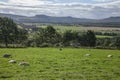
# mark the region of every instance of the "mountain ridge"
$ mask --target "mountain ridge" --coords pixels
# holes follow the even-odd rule
[[[17,22],[18,23],[43,23],[58,24],[77,24],[87,26],[98,26],[113,27],[120,27],[119,24],[120,26],[120,17],[119,16],[117,17],[112,17],[101,19],[91,19],[81,18],[77,18],[69,16],[63,17],[50,16],[46,15],[37,15],[29,17],[25,16],[17,15],[10,14],[6,14],[0,13],[0,16],[3,17],[7,17],[11,18]]]

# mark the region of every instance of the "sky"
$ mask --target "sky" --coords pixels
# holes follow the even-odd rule
[[[41,15],[58,16],[68,16],[80,18],[85,18],[96,19],[100,19],[109,17],[120,16],[120,0],[0,0],[0,13],[12,14],[28,16],[40,15],[43,14]]]

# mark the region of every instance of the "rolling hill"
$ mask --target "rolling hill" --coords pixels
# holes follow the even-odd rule
[[[65,17],[57,17],[53,16],[41,15],[37,15],[30,17],[17,15],[7,14],[0,13],[0,16],[5,17],[9,17],[16,21],[18,23],[43,23],[58,24],[74,24],[86,26],[93,26],[108,27],[120,27],[119,24],[120,26],[120,17],[113,17],[102,19],[96,20],[98,19],[91,19],[79,18],[69,17],[71,16]]]

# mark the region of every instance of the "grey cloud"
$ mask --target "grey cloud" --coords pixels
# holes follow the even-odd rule
[[[31,6],[33,5],[26,5],[28,6],[24,5],[12,5],[8,3],[0,3],[0,12],[5,13],[9,13],[23,15],[32,16],[38,14],[44,14],[52,16],[70,16],[84,18],[103,18],[113,16],[120,16],[119,13],[120,15],[120,1],[118,1],[109,3],[104,4],[106,3],[100,4],[90,4],[74,3],[53,3],[38,5]]]

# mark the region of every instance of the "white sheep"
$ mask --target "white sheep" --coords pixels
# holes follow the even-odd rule
[[[10,60],[9,63],[16,63],[16,60]]]
[[[31,65],[27,62],[20,62],[19,65],[22,66],[28,66]]]
[[[85,54],[85,56],[91,56],[91,54]]]
[[[107,56],[108,58],[113,57],[113,55],[109,55]]]

